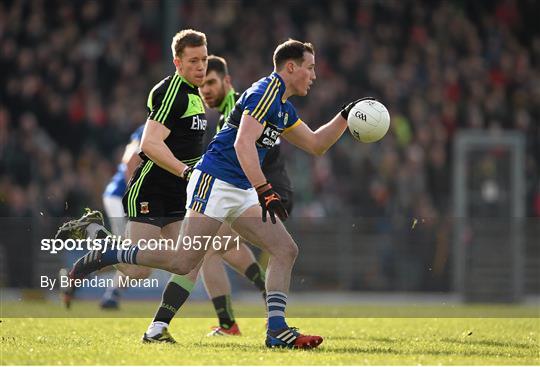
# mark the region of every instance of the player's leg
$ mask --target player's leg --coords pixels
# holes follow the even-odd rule
[[[168,331],[169,326],[172,320],[188,298],[195,284],[201,266],[199,265],[189,273],[185,275],[172,274],[170,279],[163,292],[160,305],[154,317],[147,330],[142,337],[142,342],[159,343],[177,343]]]
[[[219,323],[218,327],[213,327],[208,336],[228,336],[241,335],[239,328],[235,320],[231,300],[231,288],[228,276],[222,258],[223,252],[214,250],[210,250],[205,256],[201,269],[201,275],[208,295],[214,306]],[[228,224],[224,223],[220,228],[216,236],[219,238],[226,238],[223,236],[231,236],[235,235]],[[236,251],[232,249],[229,251]]]
[[[173,274],[166,287],[162,295],[162,300],[153,320],[143,338],[143,342],[163,342],[174,343],[174,340],[168,331],[168,326],[178,311],[188,298],[196,281],[198,273],[202,263],[202,259],[206,251],[203,249],[196,250],[190,249],[188,250],[183,250],[182,255],[185,253],[193,253],[200,256],[198,265],[189,273],[185,275],[181,275]],[[182,227],[181,236],[184,238],[189,238],[193,239],[197,236],[202,236],[195,233],[208,233],[207,236],[212,236],[219,228],[220,223],[217,220],[212,233],[212,228],[205,228],[204,221],[200,221],[204,216],[198,213],[188,211],[188,213]],[[162,232],[163,238],[178,238],[179,228],[173,224],[164,227]],[[185,244],[193,244],[186,241]],[[189,223],[192,221],[196,223]]]
[[[175,274],[186,275],[198,265],[205,253],[197,245],[195,236],[199,236],[208,234],[213,235],[219,228],[220,222],[205,216],[193,221],[189,220],[188,228],[193,229],[190,236],[168,238],[164,247],[162,242],[152,248],[148,246],[154,241],[159,240],[159,235],[152,230],[153,237],[147,237],[147,228],[161,226],[163,220],[167,220],[176,215],[179,221],[185,212],[186,194],[185,188],[175,182],[172,187],[169,182],[165,182],[155,179],[139,184],[144,177],[144,168],[135,173],[123,198],[124,208],[128,214],[129,222],[127,226],[126,237],[132,240],[132,245],[128,248],[121,246],[108,247],[105,251],[101,250],[93,250],[89,252],[75,263],[70,273],[71,278],[83,278],[97,270],[120,263],[140,265],[165,270]],[[197,181],[196,187],[192,176],[190,183],[192,193],[198,187],[201,181]],[[156,191],[156,185],[162,186],[162,191]],[[211,190],[204,191],[209,194]]]
[[[110,223],[112,233],[117,236],[124,236],[126,223],[127,221],[124,215],[124,210],[121,197],[113,195],[103,195],[103,206]],[[104,309],[118,309],[121,289],[121,284],[120,280],[123,275],[118,269],[113,276],[113,285],[107,288],[103,295],[99,306]],[[138,273],[131,275],[142,276]],[[128,269],[124,269],[124,273],[130,270]]]
[[[134,265],[120,264],[115,265],[115,271],[112,279],[113,285],[108,287],[104,293],[100,302],[100,307],[103,309],[109,309],[114,310],[119,308],[119,300],[123,289],[122,284],[127,284],[127,282],[120,282],[126,277],[133,279],[147,279],[151,274],[152,270],[146,267]]]
[[[242,241],[238,247],[234,247],[225,252],[217,251],[209,251],[204,258],[201,273],[207,293],[213,304],[219,321],[219,326],[213,328],[212,332],[207,335],[211,336],[234,335],[240,335],[240,331],[235,319],[232,305],[231,290],[229,279],[223,261],[224,260],[239,273],[243,275],[257,287],[263,296],[263,300],[266,299],[264,271],[256,261],[252,251]],[[217,234],[218,238],[225,238],[225,236],[229,236],[233,238],[239,236],[230,227],[228,224],[224,223]]]
[[[182,237],[177,237],[175,242],[170,239],[168,245],[157,248],[149,248],[149,244],[154,240],[159,239],[161,230],[159,225],[154,225],[149,222],[130,219],[127,225],[126,238],[130,239],[133,245],[128,248],[121,246],[107,247],[106,251],[100,250],[94,250],[90,251],[76,262],[70,273],[71,278],[82,278],[104,267],[121,263],[141,265],[153,268],[157,268],[181,275],[187,274],[197,266],[206,252],[197,247],[196,240],[200,240],[204,236],[213,236],[221,225],[219,221],[192,211],[194,218],[189,218],[189,211],[184,226],[188,232]]]
[[[266,299],[265,286],[265,272],[257,261],[251,249],[242,241],[237,249],[232,249],[226,252],[222,256],[223,260],[239,273],[243,275],[261,292],[263,299]]]
[[[147,331],[142,338],[143,342],[160,342],[175,343],[174,339],[168,332],[168,327],[175,314],[188,298],[196,280],[198,272],[198,267],[185,275],[172,274],[163,292],[161,302],[153,320],[150,324]],[[163,226],[161,234],[163,238],[176,240],[179,236],[182,223],[181,221],[176,221]]]
[[[232,228],[251,243],[267,251],[270,255],[267,269],[266,284],[267,293],[268,327],[266,343],[267,347],[315,348],[324,340],[319,336],[302,335],[294,328],[289,327],[285,320],[285,311],[290,282],[292,268],[298,253],[298,247],[279,219],[274,225],[271,221],[262,222],[261,217],[262,212],[260,206],[251,206],[242,213],[232,224]]]
[[[212,251],[207,253],[203,261],[201,269],[201,276],[208,295],[211,300],[218,318],[218,326],[212,327],[212,331],[207,336],[214,336],[241,335],[235,320],[231,302],[231,288],[228,276],[222,258],[218,252]]]
[[[267,291],[275,291],[287,293],[289,288],[291,273],[298,251],[298,247],[281,222],[279,220],[275,225],[270,221],[262,222],[261,217],[261,207],[257,205],[251,207],[246,210],[233,222],[231,226],[241,236],[251,243],[261,248],[270,254],[269,264],[267,268],[266,287]]]
[[[185,275],[172,274],[170,279],[162,295],[162,300],[153,320],[142,338],[143,342],[174,343],[176,342],[170,334],[168,330],[169,325],[181,307],[187,300],[196,281],[202,261],[189,273]],[[180,231],[181,222],[174,222],[162,228],[162,236],[165,238],[177,238]]]

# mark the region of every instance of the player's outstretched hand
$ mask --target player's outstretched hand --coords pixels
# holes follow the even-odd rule
[[[256,189],[261,207],[262,207],[262,219],[265,223],[267,219],[267,213],[269,213],[272,223],[274,224],[276,223],[275,214],[283,221],[287,220],[288,215],[287,211],[283,205],[280,196],[273,189],[270,183],[268,182],[264,184],[257,187]]]
[[[354,106],[359,102],[365,100],[377,100],[376,98],[368,96],[369,97],[364,97],[356,100],[347,104],[342,106],[342,108],[340,112],[342,117],[346,120],[348,119],[348,117],[349,113]]]

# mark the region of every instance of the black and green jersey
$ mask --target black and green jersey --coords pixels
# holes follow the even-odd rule
[[[203,153],[203,139],[207,123],[203,101],[200,96],[197,87],[191,84],[185,79],[177,74],[167,77],[153,87],[148,97],[147,106],[149,113],[148,118],[157,122],[161,123],[171,131],[169,135],[164,141],[175,157],[184,163],[191,166],[197,162]]]
[[[203,152],[203,138],[207,124],[203,102],[198,92],[198,88],[188,82],[182,77],[176,74],[167,77],[153,87],[148,97],[147,104],[149,112],[148,118],[162,124],[170,130],[170,134],[164,141],[175,157],[187,165],[193,166],[199,159]],[[141,152],[143,160],[132,176],[123,199],[125,211],[131,219],[143,215],[166,216],[173,212],[180,215],[185,211],[186,181],[160,167]],[[169,210],[171,205],[175,210]]]
[[[222,128],[227,117],[234,107],[236,102],[241,94],[235,92],[234,89],[231,89],[224,98],[220,105],[218,109],[221,115],[216,128],[216,133],[218,133]]]
[[[176,158],[188,165],[193,166],[199,159],[203,152],[203,138],[207,124],[204,106],[197,88],[177,74],[167,77],[153,87],[148,96],[147,107],[149,112],[148,119],[161,123],[171,131],[164,142]],[[186,189],[186,181],[160,167],[141,152],[143,160],[134,172],[123,198],[124,211],[131,220],[146,221],[150,224],[162,226],[182,218],[185,213]]]

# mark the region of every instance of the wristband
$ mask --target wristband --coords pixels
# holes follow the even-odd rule
[[[191,167],[186,165],[186,166],[183,170],[180,176],[182,179],[186,179],[189,174],[191,171],[192,170]]]
[[[267,191],[267,190],[272,188],[271,184],[268,182],[266,182],[256,187],[255,188],[257,193],[261,193]]]

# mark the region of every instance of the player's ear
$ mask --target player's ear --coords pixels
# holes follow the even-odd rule
[[[224,85],[228,87],[231,87],[232,85],[232,81],[230,75],[226,75],[225,77],[224,75],[223,81]]]
[[[290,61],[286,63],[286,68],[289,73],[293,73],[295,68],[295,64],[294,61],[290,60],[292,61]]]
[[[176,57],[173,58],[173,63],[177,69],[180,69],[181,67],[181,63],[180,58]]]

